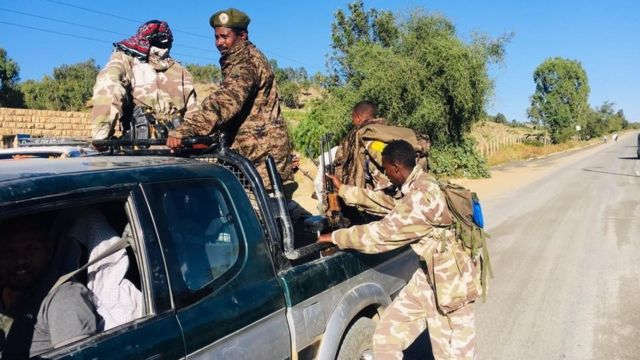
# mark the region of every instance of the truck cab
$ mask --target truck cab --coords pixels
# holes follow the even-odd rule
[[[37,356],[44,359],[100,358],[171,359],[187,358],[220,359],[346,359],[365,357],[370,353],[371,337],[378,315],[406,283],[418,264],[416,256],[408,248],[375,256],[349,251],[330,251],[313,241],[316,234],[292,223],[286,211],[277,174],[262,180],[249,160],[215,142],[204,150],[173,153],[155,149],[111,151],[99,156],[59,160],[31,159],[8,162],[0,174],[0,226],[25,216],[38,215],[46,224],[53,247],[47,280],[55,287],[51,279],[80,282],[94,294],[99,330],[90,336],[59,344]],[[113,275],[108,266],[120,269],[120,273],[109,279],[110,291],[95,282]],[[2,330],[5,341],[13,341],[10,325]],[[0,259],[0,289],[7,284]],[[273,192],[268,194],[262,181],[272,181]],[[113,311],[126,314],[110,322]],[[116,238],[101,235],[106,230]]]

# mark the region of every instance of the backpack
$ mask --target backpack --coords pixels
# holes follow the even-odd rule
[[[416,132],[412,129],[398,126],[378,124],[371,125],[365,126],[358,131],[359,141],[376,140],[386,144],[394,140],[406,140],[414,149],[419,157],[427,156],[430,146],[430,144],[427,136]]]
[[[425,159],[430,147],[428,136],[417,133],[411,129],[387,124],[385,119],[372,119],[360,127],[351,131],[344,140],[336,156],[336,174],[344,184],[365,188],[373,184],[374,173],[383,171],[379,155],[387,144],[392,141],[402,139],[412,145],[419,159]],[[369,150],[374,150],[379,156],[370,155]],[[368,148],[366,143],[371,143],[371,148]]]
[[[456,237],[468,251],[472,259],[477,259],[480,254],[480,279],[483,300],[486,300],[487,286],[487,276],[493,278],[493,272],[491,267],[489,254],[486,242],[486,239],[491,236],[483,230],[484,222],[480,203],[476,193],[462,186],[446,181],[439,181],[438,184],[445,197],[449,211],[453,217]]]

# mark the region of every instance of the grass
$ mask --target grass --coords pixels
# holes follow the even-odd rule
[[[295,128],[299,123],[301,121],[307,116],[308,111],[304,109],[293,109],[282,106],[281,109],[283,115],[285,119],[288,123],[290,127]]]
[[[487,160],[488,167],[491,167],[513,161],[530,159],[564,151],[571,149],[583,147],[600,142],[600,139],[593,139],[589,141],[571,141],[560,144],[554,144],[543,146],[539,146],[523,144],[516,144],[502,147],[495,153],[489,156]]]

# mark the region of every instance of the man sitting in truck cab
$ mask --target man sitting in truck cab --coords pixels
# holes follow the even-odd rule
[[[50,270],[55,246],[54,241],[47,235],[48,222],[44,216],[34,215],[6,220],[0,224],[0,231],[4,236],[0,243],[0,265],[5,276],[5,283],[1,288],[0,309],[1,324],[6,338],[0,352],[4,359],[20,359],[29,357],[30,348],[38,350],[46,350],[78,336],[89,335],[96,331],[97,317],[93,305],[89,299],[89,291],[81,284],[74,281],[69,282],[50,292],[49,290],[57,278],[57,273]],[[46,318],[46,326],[40,329],[35,329],[36,321],[42,317]]]

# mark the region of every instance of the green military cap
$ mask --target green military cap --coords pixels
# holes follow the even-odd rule
[[[239,29],[246,30],[250,22],[249,16],[245,13],[237,9],[233,8],[229,8],[229,9],[216,12],[210,18],[210,24],[212,28],[219,27],[235,28]]]

